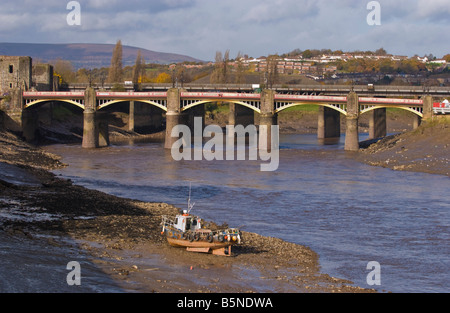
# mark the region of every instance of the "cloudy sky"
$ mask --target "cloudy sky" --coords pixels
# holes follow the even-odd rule
[[[184,54],[204,60],[214,60],[215,52],[230,49],[230,56],[234,58],[239,51],[254,57],[276,53],[282,54],[298,48],[302,50],[326,48],[345,51],[386,49],[390,53],[411,56],[415,54],[422,55],[431,53],[439,58],[450,52],[450,0],[380,0],[381,25],[368,26],[367,17],[373,10],[367,10],[368,0],[150,0],[146,1],[130,0],[79,0],[81,11],[81,25],[68,25],[67,16],[71,11],[67,9],[68,0],[1,0],[0,19],[0,42],[61,43],[114,43],[120,38],[124,44],[156,51]]]

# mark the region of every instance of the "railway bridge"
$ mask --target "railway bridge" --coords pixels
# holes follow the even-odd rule
[[[361,114],[370,114],[369,132],[370,138],[378,138],[386,135],[386,108],[399,108],[413,113],[417,118],[417,126],[422,118],[427,119],[433,116],[433,96],[427,94],[418,99],[408,99],[397,97],[379,97],[359,95],[353,90],[344,95],[333,96],[327,95],[284,93],[266,89],[258,93],[251,90],[231,91],[190,91],[179,88],[170,88],[166,90],[137,92],[133,91],[117,92],[96,90],[88,86],[84,91],[63,91],[45,92],[23,91],[19,89],[12,90],[10,104],[5,108],[6,114],[20,125],[24,137],[28,140],[32,140],[36,129],[35,115],[34,111],[39,109],[39,104],[51,102],[63,102],[80,108],[83,112],[83,138],[82,147],[87,148],[95,148],[109,144],[108,126],[101,113],[108,107],[115,103],[130,102],[130,124],[134,126],[134,105],[137,101],[142,105],[147,105],[158,109],[159,113],[165,115],[166,123],[165,147],[170,148],[176,139],[171,137],[172,128],[179,124],[189,124],[195,116],[205,116],[205,103],[220,102],[230,103],[229,125],[239,124],[240,116],[252,114],[259,120],[257,125],[277,125],[278,121],[277,117],[279,113],[288,108],[296,106],[314,104],[319,106],[318,125],[318,138],[340,137],[340,120],[342,115],[345,119],[346,130],[345,150],[354,151],[359,149],[358,128],[358,121]]]

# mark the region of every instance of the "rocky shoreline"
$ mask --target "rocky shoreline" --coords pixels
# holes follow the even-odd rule
[[[362,150],[355,156],[358,161],[371,165],[384,167],[394,170],[419,172],[450,176],[450,117],[444,116],[436,116],[432,121],[426,121],[415,130],[386,137]]]
[[[0,175],[0,233],[3,239],[33,246],[47,245],[55,249],[64,249],[68,240],[73,241],[72,249],[84,255],[115,283],[119,290],[139,292],[284,292],[288,293],[295,292],[375,292],[371,290],[353,286],[352,282],[340,279],[321,273],[317,254],[307,247],[252,233],[243,232],[244,243],[233,250],[234,256],[227,257],[190,253],[183,250],[170,247],[160,233],[161,215],[175,215],[178,209],[170,205],[162,203],[147,203],[130,199],[120,198],[72,184],[72,182],[56,176],[49,171],[64,166],[57,157],[25,143],[11,134],[4,132],[0,134],[0,162],[27,172],[27,177],[23,183],[11,181],[11,176]],[[46,292],[46,283],[53,284],[45,274],[39,276],[43,290],[30,290],[34,292]],[[1,267],[19,270],[26,265],[11,259],[10,263]],[[0,285],[0,291],[8,292],[8,281],[4,279]],[[25,281],[23,287],[13,288],[14,292],[30,291]],[[66,271],[63,263],[61,277],[65,279]],[[27,268],[40,267],[36,264],[26,264]],[[34,251],[42,256],[46,251]],[[8,262],[8,256],[1,261]]]

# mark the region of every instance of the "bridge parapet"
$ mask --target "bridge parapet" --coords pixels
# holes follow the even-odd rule
[[[338,95],[345,96],[353,89],[358,95],[363,96],[401,97],[421,96],[424,94],[428,94],[434,97],[450,97],[450,87],[432,86],[402,86],[380,85],[355,85],[351,86],[347,85],[323,85],[319,84],[283,85],[273,85],[273,89],[279,94],[316,95]],[[255,88],[254,84],[207,84],[189,83],[182,86],[184,90],[193,92],[197,91],[202,92],[218,91],[229,92],[254,92]],[[140,86],[142,91],[166,91],[172,87],[172,84],[141,84]],[[90,85],[86,84],[72,84],[67,87],[71,91],[85,90]],[[113,84],[105,84],[100,88],[103,90],[110,90],[116,86]],[[123,84],[124,88],[129,91],[134,91],[134,86]]]

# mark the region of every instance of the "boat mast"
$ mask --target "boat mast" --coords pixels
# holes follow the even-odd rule
[[[188,215],[194,206],[195,204],[196,203],[191,204],[191,184],[190,182],[189,190],[188,205]]]

